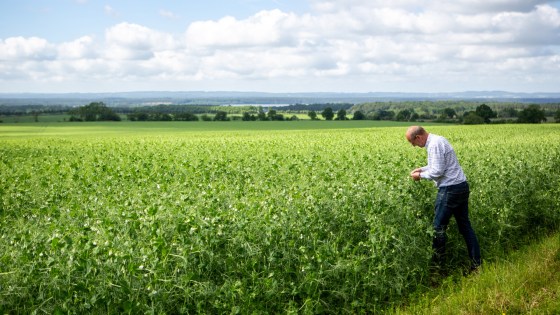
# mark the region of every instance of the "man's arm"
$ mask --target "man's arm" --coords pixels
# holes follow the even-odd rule
[[[445,160],[445,154],[443,146],[438,145],[430,148],[430,152],[428,152],[428,165],[421,168],[420,174],[421,178],[433,180],[437,179],[443,176],[445,172],[446,167]]]

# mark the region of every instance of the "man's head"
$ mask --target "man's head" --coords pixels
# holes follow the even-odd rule
[[[408,128],[405,136],[409,143],[410,143],[414,146],[423,147],[425,146],[428,138],[429,133],[422,127],[420,126],[412,126]]]

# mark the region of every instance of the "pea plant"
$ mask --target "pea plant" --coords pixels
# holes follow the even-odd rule
[[[142,136],[130,135],[93,138],[47,137],[0,141],[0,296],[1,313],[327,313],[375,312],[421,288],[427,279],[431,254],[431,225],[435,187],[429,182],[412,182],[408,176],[411,169],[426,164],[425,151],[408,145],[402,128],[375,128],[367,129],[282,131],[208,132]],[[533,232],[557,229],[560,222],[560,131],[558,125],[535,126],[441,126],[429,131],[446,136],[453,144],[471,184],[471,217],[487,260],[516,245]],[[453,228],[449,230],[452,264],[465,264],[464,244]]]

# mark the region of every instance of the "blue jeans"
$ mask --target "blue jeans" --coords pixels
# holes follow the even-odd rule
[[[451,216],[455,217],[459,230],[463,236],[467,246],[468,252],[471,262],[471,269],[480,266],[481,262],[480,247],[475,233],[471,225],[468,214],[468,204],[470,192],[468,183],[466,181],[459,184],[439,188],[438,191],[435,206],[435,215],[433,223],[435,231],[435,236],[433,240],[433,246],[436,262],[440,264],[444,262],[446,239],[446,230],[450,220]]]

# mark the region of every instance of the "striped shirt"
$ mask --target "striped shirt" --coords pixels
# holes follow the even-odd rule
[[[421,168],[420,176],[425,179],[434,180],[436,187],[444,187],[459,184],[466,181],[466,177],[459,163],[454,150],[448,141],[444,137],[432,134],[429,135],[425,146],[427,151],[428,165]]]

